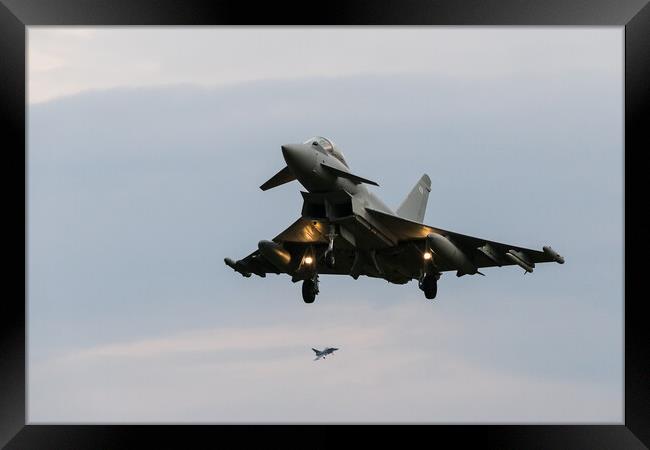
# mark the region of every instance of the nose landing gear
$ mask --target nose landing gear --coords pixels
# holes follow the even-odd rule
[[[333,247],[335,238],[337,234],[334,225],[330,225],[329,232],[327,236],[329,240],[328,247],[324,255],[325,259],[325,263],[328,268],[333,269],[335,265],[335,259]]]

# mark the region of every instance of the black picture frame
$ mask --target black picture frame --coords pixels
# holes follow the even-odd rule
[[[134,440],[139,440],[138,447],[188,447],[187,442],[200,439],[218,446],[229,438],[237,439],[239,445],[258,438],[266,444],[302,439],[304,445],[342,445],[340,433],[362,433],[366,446],[374,442],[404,444],[409,442],[438,443],[451,439],[454,444],[498,448],[587,448],[591,449],[646,448],[650,443],[650,367],[647,351],[648,337],[640,272],[643,266],[644,250],[625,251],[625,322],[624,423],[617,425],[454,425],[330,427],[311,425],[200,425],[174,426],[152,425],[31,425],[26,423],[26,222],[26,63],[26,27],[32,25],[353,25],[505,25],[592,26],[609,25],[625,27],[625,245],[648,229],[648,221],[641,218],[647,202],[633,200],[636,195],[644,196],[646,175],[633,172],[643,170],[642,152],[648,148],[647,133],[650,92],[650,7],[647,0],[405,0],[338,0],[326,2],[238,2],[234,0],[0,0],[0,127],[2,133],[4,193],[5,217],[5,248],[9,248],[9,266],[3,278],[11,287],[0,303],[0,445],[9,449],[66,448],[110,448],[135,447]]]

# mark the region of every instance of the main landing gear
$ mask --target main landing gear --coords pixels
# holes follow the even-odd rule
[[[316,275],[311,279],[304,279],[302,286],[302,293],[303,299],[305,303],[314,303],[315,298],[319,291],[318,284],[319,283],[318,279],[318,275]]]
[[[303,300],[307,303],[313,303],[319,291],[318,284],[318,274],[315,274],[312,279],[307,279],[303,281],[302,290]],[[324,254],[325,265],[330,269],[334,269],[335,265],[334,240],[337,235],[335,225],[330,225],[327,236],[329,240],[328,247]]]
[[[426,299],[435,299],[437,292],[437,282],[439,275],[431,273],[426,273],[419,281],[419,288],[424,292]]]
[[[333,250],[331,251],[329,250],[325,252],[325,263],[328,268],[333,269],[335,265],[335,258]]]
[[[313,267],[313,277],[304,280],[302,286],[302,295],[305,303],[313,303],[317,294],[319,293],[319,285],[318,274],[315,272],[317,267]],[[337,230],[336,225],[330,224],[327,236],[329,241],[328,243],[328,247],[324,254],[324,260],[326,267],[333,270],[335,266],[334,241],[337,235]]]

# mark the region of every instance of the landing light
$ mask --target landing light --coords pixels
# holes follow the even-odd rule
[[[424,260],[428,260],[427,261],[431,259],[432,258],[432,254],[430,252],[426,251],[427,252],[424,252],[423,256]]]
[[[308,265],[312,264],[313,260],[311,256],[309,256],[305,257],[305,261],[304,259],[305,264],[309,264]]]

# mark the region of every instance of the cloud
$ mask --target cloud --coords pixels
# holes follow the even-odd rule
[[[599,382],[549,378],[499,369],[464,353],[452,343],[466,333],[467,321],[420,313],[411,305],[396,305],[379,310],[365,301],[353,305],[325,307],[314,317],[305,322],[289,318],[280,324],[251,328],[219,328],[89,348],[30,366],[30,422],[38,422],[261,422],[266,423],[297,422],[442,422],[446,423],[499,422],[587,422],[593,420],[615,422],[620,419],[621,401],[616,391]],[[310,346],[340,345],[341,351],[324,361],[313,361]],[[372,326],[355,326],[353,317],[372,317]]]
[[[253,351],[282,349],[292,342],[298,342],[311,334],[313,340],[316,329],[321,340],[336,340],[337,335],[353,335],[354,340],[350,344],[367,343],[381,338],[382,331],[375,326],[371,328],[361,329],[347,325],[327,329],[283,326],[259,327],[248,329],[221,329],[201,331],[195,331],[168,338],[149,339],[127,343],[102,346],[71,355],[72,359],[80,359],[84,360],[111,357],[134,358],[146,358],[172,354],[185,354],[231,350]]]
[[[29,418],[38,421],[552,421],[619,421],[622,416],[622,73],[606,61],[588,73],[556,65],[554,75],[519,72],[503,77],[470,79],[443,74],[375,75],[256,81],[227,86],[178,85],[97,90],[29,106],[28,128]],[[377,279],[324,276],[316,304],[303,305],[299,287],[284,276],[244,279],[223,264],[223,256],[241,258],[295,220],[300,210],[300,186],[295,182],[264,193],[257,187],[283,165],[279,145],[320,133],[340,143],[354,171],[382,183],[375,192],[395,207],[424,171],[430,174],[433,186],[425,221],[432,225],[531,248],[550,243],[568,258],[566,265],[544,264],[525,277],[517,268],[486,269],[486,277],[442,276],[436,303],[426,302],[414,282],[400,287]],[[329,345],[343,349],[323,364],[313,364],[310,347]]]
[[[42,54],[39,50],[33,50],[32,56],[33,58],[29,68],[31,73],[42,72],[47,72],[52,70],[61,68],[64,64],[64,60],[63,58],[52,55],[46,53]]]
[[[309,77],[338,77],[360,75],[416,74],[437,76],[443,73],[456,79],[481,80],[527,75],[538,75],[557,79],[558,68],[564,71],[579,71],[586,75],[595,71],[620,70],[611,64],[611,57],[622,59],[622,28],[593,27],[568,28],[428,27],[271,27],[133,28],[32,27],[28,28],[29,48],[29,103],[35,103],[92,89],[189,83],[207,86],[225,86],[247,81],[274,80],[293,80]],[[56,66],[48,64],[53,58],[61,63]]]

